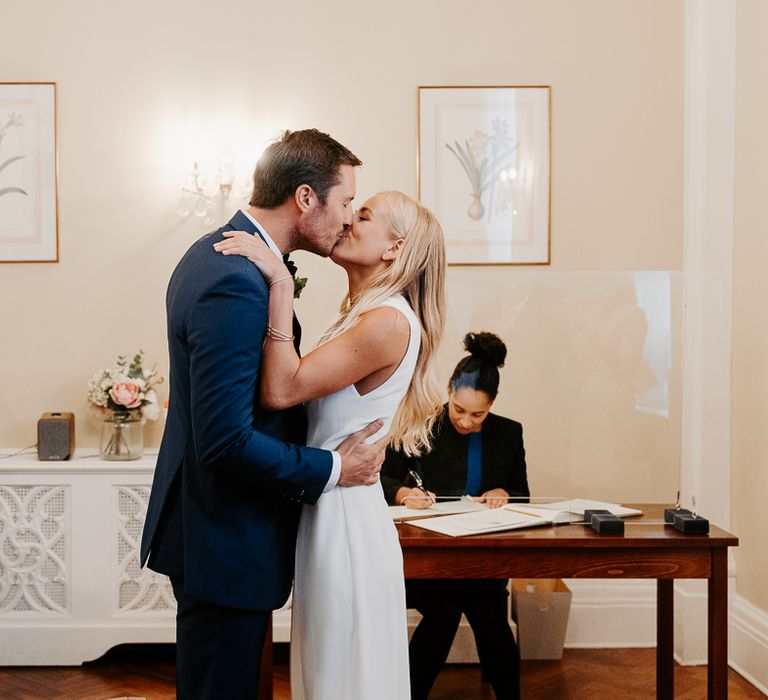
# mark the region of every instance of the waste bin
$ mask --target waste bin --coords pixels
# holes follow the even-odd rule
[[[561,659],[562,655],[570,608],[572,593],[561,579],[512,579],[512,615],[517,625],[517,638],[521,659]]]

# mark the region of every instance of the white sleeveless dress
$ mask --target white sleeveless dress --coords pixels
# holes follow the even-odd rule
[[[379,482],[373,486],[337,487],[322,495],[314,506],[303,505],[298,533],[291,640],[291,688],[293,700],[406,700],[410,699],[407,626],[402,554],[395,528]],[[420,324],[403,296],[388,298],[382,305],[395,307],[409,320],[410,339],[404,358],[393,374],[380,386],[361,397],[353,385],[308,404],[308,445],[331,450],[350,434],[381,417],[386,424],[369,442],[375,441],[389,430],[393,417],[410,384],[420,345]]]

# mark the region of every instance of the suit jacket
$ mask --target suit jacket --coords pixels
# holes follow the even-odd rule
[[[469,436],[459,434],[453,427],[448,416],[447,404],[443,406],[443,412],[436,423],[431,451],[420,457],[410,457],[389,449],[380,475],[387,502],[394,504],[397,490],[403,486],[414,487],[408,475],[408,470],[412,469],[421,476],[425,487],[438,495],[463,496],[467,477],[467,460]],[[528,488],[522,425],[515,421],[489,413],[482,425],[482,480],[481,493],[498,487],[503,488],[512,496],[528,497],[530,493]]]
[[[258,397],[258,378],[268,314],[268,285],[257,268],[244,257],[220,255],[212,246],[226,229],[256,232],[253,223],[239,211],[227,226],[205,236],[191,246],[174,271],[167,292],[167,327],[170,358],[170,396],[167,420],[159,454],[142,538],[141,561],[157,571],[182,580],[187,593],[199,599],[229,607],[267,611],[282,606],[289,595],[293,574],[295,541],[301,502],[315,503],[327,482],[332,468],[332,453],[288,443],[305,441],[304,408],[280,412],[261,410]]]

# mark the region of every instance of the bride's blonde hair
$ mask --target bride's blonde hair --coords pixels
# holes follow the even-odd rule
[[[444,285],[446,264],[444,238],[441,226],[432,212],[401,192],[387,191],[376,195],[384,200],[393,236],[404,240],[399,253],[390,265],[372,277],[354,300],[348,296],[342,301],[340,317],[320,340],[321,344],[343,333],[365,312],[381,305],[382,301],[399,293],[408,301],[421,324],[421,341],[414,374],[410,386],[393,419],[390,435],[392,447],[409,455],[419,454],[429,447],[433,424],[441,411],[442,399],[437,380],[436,352],[443,333],[445,309]]]

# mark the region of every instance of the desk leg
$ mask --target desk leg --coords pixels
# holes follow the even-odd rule
[[[713,700],[727,699],[728,649],[728,626],[727,548],[712,548],[712,558],[711,575],[708,581],[708,699]]]
[[[656,680],[657,698],[666,700],[674,698],[674,659],[673,655],[674,637],[673,579],[657,579],[657,643],[656,666]]]
[[[272,700],[273,694],[273,633],[272,616],[270,614],[268,623],[267,632],[260,663],[258,700]]]

